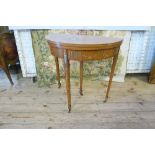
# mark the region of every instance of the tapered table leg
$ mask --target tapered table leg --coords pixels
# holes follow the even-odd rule
[[[112,80],[114,73],[117,60],[118,56],[118,54],[113,57],[113,61],[111,70],[110,77],[108,78],[110,78],[108,83],[108,87],[106,92],[106,96],[104,102],[106,102],[108,98],[109,93],[112,82]]]
[[[59,63],[58,57],[55,57],[56,71],[57,78],[58,84],[58,88],[60,88],[61,87],[60,78]]]
[[[82,84],[83,86],[83,61],[80,61],[80,95],[83,95]]]
[[[15,85],[14,84],[12,80],[8,66],[4,58],[3,57],[2,55],[0,60],[2,64],[4,72],[5,72],[11,84],[11,85]]]
[[[66,86],[67,96],[68,104],[68,108],[69,112],[68,110],[69,114],[71,111],[71,97],[70,82],[70,61],[69,63],[68,54],[66,50],[64,53],[64,66],[65,70],[64,68],[65,72]]]
[[[14,84],[11,77],[10,72],[8,68],[8,67],[9,66],[3,68],[3,69],[7,76],[11,84],[11,85],[15,85]]]

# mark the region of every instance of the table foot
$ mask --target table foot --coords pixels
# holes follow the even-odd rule
[[[68,105],[68,113],[71,113],[71,105]]]
[[[61,83],[58,83],[58,88],[62,87],[61,86]]]
[[[108,97],[105,97],[104,103],[106,103],[108,99]]]
[[[79,92],[82,97],[83,95],[83,91],[80,90]]]
[[[9,79],[11,84],[12,87],[14,84],[12,80],[13,79]]]

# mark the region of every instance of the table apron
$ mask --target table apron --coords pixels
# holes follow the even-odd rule
[[[92,60],[99,60],[106,59],[112,57],[113,57],[118,54],[119,50],[119,48],[114,48],[112,49],[97,50],[93,51],[95,50],[89,51],[91,50],[87,51],[76,51],[66,50],[68,54],[68,59],[71,60],[83,61]],[[55,56],[56,57],[60,58],[64,58],[64,53],[65,49],[54,48],[50,47],[51,49],[51,54]]]

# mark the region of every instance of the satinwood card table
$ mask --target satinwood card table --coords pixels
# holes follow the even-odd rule
[[[112,81],[117,60],[120,47],[122,40],[118,38],[113,38],[98,36],[77,35],[61,34],[50,34],[46,36],[46,39],[50,48],[51,53],[55,58],[57,76],[58,84],[59,89],[61,86],[60,80],[59,63],[58,58],[62,58],[64,61],[64,67],[66,84],[66,88],[68,104],[68,109],[70,113],[71,109],[71,100],[70,79],[70,60],[80,61],[80,94],[83,95],[82,89],[83,77],[83,63],[84,61],[97,60],[101,60],[109,58],[113,58],[113,62],[112,63],[110,76],[106,93],[105,102],[107,101]]]

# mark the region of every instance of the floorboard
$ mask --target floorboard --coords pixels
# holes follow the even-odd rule
[[[12,87],[3,73],[0,70],[0,79],[1,77],[0,86],[0,129],[34,129],[32,128],[40,129],[62,129],[66,128],[75,129],[82,129],[86,128],[91,129],[103,129],[112,128],[125,129],[132,128],[130,129],[149,128],[155,128],[155,85],[147,83],[147,79],[148,79],[146,74],[131,75],[127,75],[124,83],[119,83],[113,82],[108,102],[104,104],[104,97],[107,86],[107,82],[101,81],[92,81],[84,79],[84,83],[83,87],[84,91],[84,96],[79,96],[79,81],[75,79],[71,81],[72,93],[72,112],[69,114],[67,110],[65,83],[62,79],[62,86],[59,90],[57,87],[57,84],[52,85],[48,88],[39,88],[36,83],[32,83],[32,79],[28,78],[23,78],[18,75],[12,75],[15,85]]]

